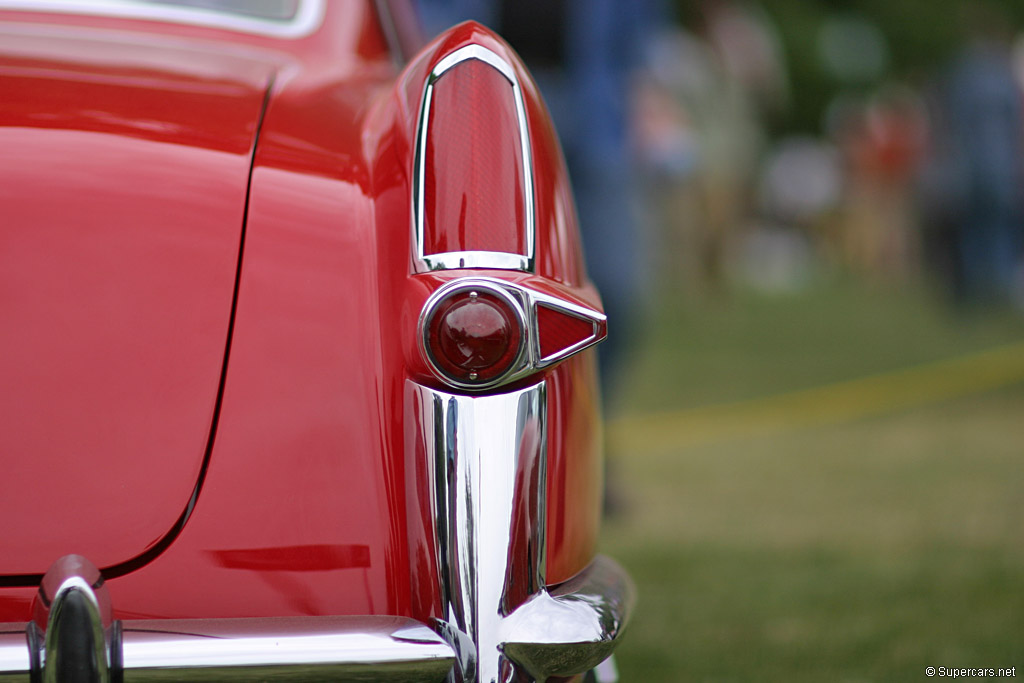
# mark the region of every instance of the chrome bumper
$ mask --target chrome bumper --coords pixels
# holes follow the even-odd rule
[[[409,619],[389,617],[303,617],[297,618],[129,621],[121,624],[122,647],[107,660],[114,660],[106,675],[95,680],[152,681],[189,681],[208,682],[238,680],[308,681],[337,680],[437,682],[443,680],[455,661],[452,649],[426,626]],[[0,625],[0,681],[59,680],[48,676],[46,651],[30,652],[30,624],[12,632],[12,625]],[[34,677],[32,659],[36,661]]]
[[[427,626],[407,618],[380,616],[241,619],[151,620],[112,622],[103,649],[106,670],[98,681],[151,682],[183,681],[209,683],[229,680],[299,682],[330,680],[437,682],[459,674],[462,681],[478,681],[472,667],[456,666],[457,651]],[[503,620],[504,653],[541,681],[549,670],[585,672],[609,656],[617,643],[633,602],[633,589],[625,572],[611,560],[600,556],[575,578],[534,596]],[[57,647],[31,622],[27,624],[0,624],[0,682],[9,683],[58,680],[46,648]],[[476,651],[462,654],[475,663]],[[434,626],[444,632],[441,621]]]
[[[575,577],[559,585],[548,585],[545,578],[547,450],[547,408],[545,383],[501,395],[469,396],[448,394],[410,382],[406,384],[407,455],[427,467],[432,488],[429,503],[442,601],[440,618],[427,625],[404,617],[370,616],[235,619],[112,621],[109,595],[98,570],[84,558],[69,555],[55,563],[44,576],[29,624],[0,624],[0,682],[59,683],[66,668],[86,667],[91,682],[272,680],[301,682],[331,680],[473,683],[539,681],[589,672],[608,658],[620,639],[634,605],[634,588],[628,576],[614,561],[600,556]],[[597,672],[599,682],[613,681]]]

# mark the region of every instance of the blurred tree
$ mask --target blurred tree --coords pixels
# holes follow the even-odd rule
[[[776,132],[821,132],[824,109],[840,89],[850,90],[849,84],[840,84],[823,63],[819,43],[823,25],[837,15],[858,16],[877,26],[885,37],[890,58],[888,71],[879,77],[879,82],[857,84],[861,89],[870,90],[879,85],[881,80],[921,80],[941,69],[966,37],[963,16],[964,0],[762,0],[757,2],[774,21],[781,37],[792,85],[792,105],[789,115],[773,123]],[[1008,31],[1017,32],[1024,24],[1024,3],[1019,0],[968,0],[973,5],[990,5],[1009,21]],[[699,25],[705,0],[676,0],[679,16],[684,25],[691,28]]]

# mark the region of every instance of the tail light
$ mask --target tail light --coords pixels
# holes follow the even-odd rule
[[[536,303],[537,364],[542,367],[566,358],[581,350],[602,340],[606,335],[606,322],[604,316],[597,316],[594,312],[575,306],[568,308],[564,302],[553,302],[549,301]]]
[[[528,285],[481,277],[465,277],[446,283],[427,299],[420,317],[420,339],[421,349],[431,372],[445,382],[459,388],[479,390],[500,386],[562,361],[603,340],[608,332],[604,314],[561,297],[557,287],[548,282],[544,286],[550,293],[539,291]],[[544,281],[540,278],[533,278],[538,285]]]
[[[434,304],[425,323],[427,357],[435,369],[452,382],[469,386],[489,385],[499,381],[515,367],[522,353],[525,328],[522,311],[517,302],[501,289],[476,284],[458,288],[448,292]]]
[[[525,318],[520,304],[504,289],[484,281],[466,283],[450,289],[427,304],[423,321],[424,345],[427,358],[435,372],[451,383],[467,387],[482,387],[497,384],[514,370],[520,367],[525,346],[526,330]]]
[[[414,224],[418,262],[428,270],[459,268],[491,268],[532,270],[534,231],[534,201],[530,148],[523,96],[514,70],[504,59],[485,47],[473,44],[459,49],[439,61],[428,78],[421,107],[414,175]]]

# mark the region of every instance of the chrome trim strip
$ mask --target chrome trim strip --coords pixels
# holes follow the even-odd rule
[[[455,652],[437,635],[423,624],[404,617],[317,617],[187,620],[144,620],[123,622],[123,679],[126,683],[183,681],[204,682],[239,680],[309,681],[348,676],[360,680],[435,683],[444,679],[455,661]],[[24,625],[0,625],[0,681],[30,681],[28,650]]]
[[[235,15],[219,11],[193,7],[161,5],[123,0],[0,0],[0,9],[39,12],[94,15],[118,18],[163,21],[230,30],[272,37],[294,39],[304,37],[314,32],[322,24],[326,0],[302,0],[296,15],[291,21],[278,21]]]
[[[461,252],[448,252],[422,256],[421,260],[426,269],[431,271],[473,268],[480,268],[504,270],[532,271],[532,266],[529,258],[518,254],[510,254],[502,252],[474,251],[465,251]]]
[[[496,69],[511,82],[513,86],[519,86],[514,70],[510,64],[491,50],[478,44],[471,44],[452,52],[438,62],[432,71],[430,82],[435,82],[444,73],[459,63],[472,59],[477,59],[486,63]]]
[[[492,268],[534,272],[536,234],[535,215],[535,195],[532,154],[524,96],[516,73],[511,64],[491,50],[478,44],[471,44],[456,50],[440,60],[428,76],[424,89],[417,126],[412,188],[414,272],[421,272],[459,268]],[[425,159],[430,113],[434,84],[449,70],[461,63],[473,59],[480,60],[494,68],[511,83],[522,147],[524,219],[526,254],[477,251],[452,252],[424,255],[424,215]]]
[[[634,588],[628,576],[615,562],[600,556],[576,578],[551,588],[545,583],[547,432],[546,383],[501,395],[471,397],[445,393],[406,381],[407,424],[420,433],[406,443],[419,444],[424,452],[411,454],[426,459],[433,472],[435,491],[433,504],[438,546],[438,573],[441,581],[442,619],[438,627],[451,642],[463,633],[476,647],[476,667],[451,674],[449,681],[496,683],[511,680],[545,680],[550,676],[566,676],[586,672],[606,659],[619,640],[633,607]]]
[[[30,683],[31,677],[31,666],[25,624],[5,624],[0,626],[0,670],[0,681],[7,683]]]
[[[618,683],[619,679],[618,671],[614,655],[613,655],[594,668],[593,672],[595,683]]]
[[[164,621],[160,620],[129,622],[124,623],[124,681],[222,681],[244,669],[247,680],[302,681],[360,675],[374,681],[439,681],[448,673],[454,661],[454,652],[426,626],[409,619],[393,617],[284,617],[280,618]]]

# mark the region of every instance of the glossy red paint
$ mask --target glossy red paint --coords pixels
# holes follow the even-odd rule
[[[255,66],[255,81],[242,79],[230,96],[259,104],[265,83],[274,79],[255,154],[235,317],[218,420],[212,424],[240,235],[239,192],[207,192],[247,168],[249,145],[219,149],[210,140],[242,140],[222,131],[202,144],[183,134],[179,142],[152,140],[153,132],[110,136],[168,154],[144,173],[173,170],[147,186],[146,203],[116,203],[132,222],[83,217],[116,254],[144,235],[170,252],[135,249],[118,258],[98,253],[106,267],[139,279],[167,277],[147,256],[166,266],[177,253],[218,255],[173,273],[176,279],[115,327],[114,342],[132,345],[109,356],[113,370],[81,381],[102,384],[136,359],[161,390],[130,405],[121,394],[105,396],[88,413],[105,425],[133,414],[132,425],[114,425],[146,443],[162,478],[195,481],[214,426],[203,486],[192,509],[178,496],[176,510],[191,513],[163,551],[127,567],[107,581],[117,617],[216,617],[321,614],[390,614],[425,619],[438,613],[438,586],[426,464],[409,457],[404,386],[407,377],[425,381],[410,348],[425,298],[453,277],[470,273],[498,277],[593,307],[600,302],[583,275],[571,195],[557,142],[535,87],[516,56],[492,33],[474,23],[455,28],[424,50],[396,79],[370,2],[330,2],[323,29],[293,44],[208,29],[94,19],[34,31],[57,31],[91,40],[115,28],[140,46],[166,40]],[[508,59],[523,84],[536,170],[537,275],[499,271],[459,271],[414,276],[410,232],[412,153],[418,107],[426,75],[444,53],[477,41]],[[598,520],[600,477],[598,400],[591,351],[549,370],[548,581],[559,582],[578,572],[593,556]],[[0,588],[0,621],[26,621],[33,588]],[[175,396],[197,429],[154,439]],[[52,523],[69,513],[47,503],[46,486],[34,485],[33,515]],[[129,483],[121,471],[101,472],[82,464],[80,474],[99,488]],[[43,434],[44,421],[27,418],[34,432],[14,444],[29,453],[58,431]],[[139,214],[148,206],[169,206],[174,198],[191,208],[188,214]],[[47,385],[54,399],[76,391],[65,375]],[[148,120],[128,105],[148,99],[135,94],[120,104],[128,121]],[[67,286],[38,306],[70,308]],[[102,170],[124,180],[140,177],[134,165]],[[70,329],[52,319],[39,327],[41,337]],[[62,440],[74,446],[66,424],[50,412]],[[176,438],[193,440],[175,456],[168,445]],[[68,372],[96,371],[81,356]],[[75,135],[106,135],[78,121]],[[148,345],[139,345],[139,327],[155,329]],[[168,527],[164,519],[146,541],[157,543]],[[192,135],[204,140],[210,130],[196,127]],[[120,450],[126,468],[133,449]],[[120,189],[141,192],[139,186],[125,182]],[[90,458],[106,451],[92,443]],[[18,509],[6,519],[28,519]],[[181,369],[192,362],[196,379]]]
[[[259,616],[315,614],[409,614],[408,572],[404,560],[404,527],[396,513],[404,493],[404,482],[394,463],[403,459],[389,437],[400,424],[400,413],[386,404],[385,382],[402,368],[389,357],[377,322],[390,314],[380,306],[378,288],[387,284],[383,273],[404,272],[407,258],[399,251],[383,256],[374,220],[372,169],[364,154],[363,135],[370,103],[386,94],[390,67],[383,63],[377,71],[343,69],[299,72],[275,89],[265,118],[254,167],[246,239],[232,347],[216,439],[204,488],[191,518],[178,539],[158,560],[110,584],[116,607],[126,603],[134,611],[159,616]],[[360,548],[360,563],[313,570],[267,569],[222,562],[217,558],[243,550],[267,553],[296,546]]]
[[[245,206],[249,161],[272,65],[156,38],[144,53],[125,40],[37,28],[0,35],[0,145],[8,162],[0,166],[0,205],[4,206],[0,271],[5,320],[0,338],[0,411],[5,416],[0,451],[8,455],[0,504],[0,575],[42,574],[55,558],[74,550],[106,568],[140,555],[175,524],[193,493],[209,439],[226,343]]]
[[[595,554],[601,516],[600,511],[603,476],[600,407],[597,385],[596,357],[592,351],[586,351],[560,364],[548,373],[548,503],[547,536],[547,579],[549,583],[558,583],[572,577],[590,562]]]

